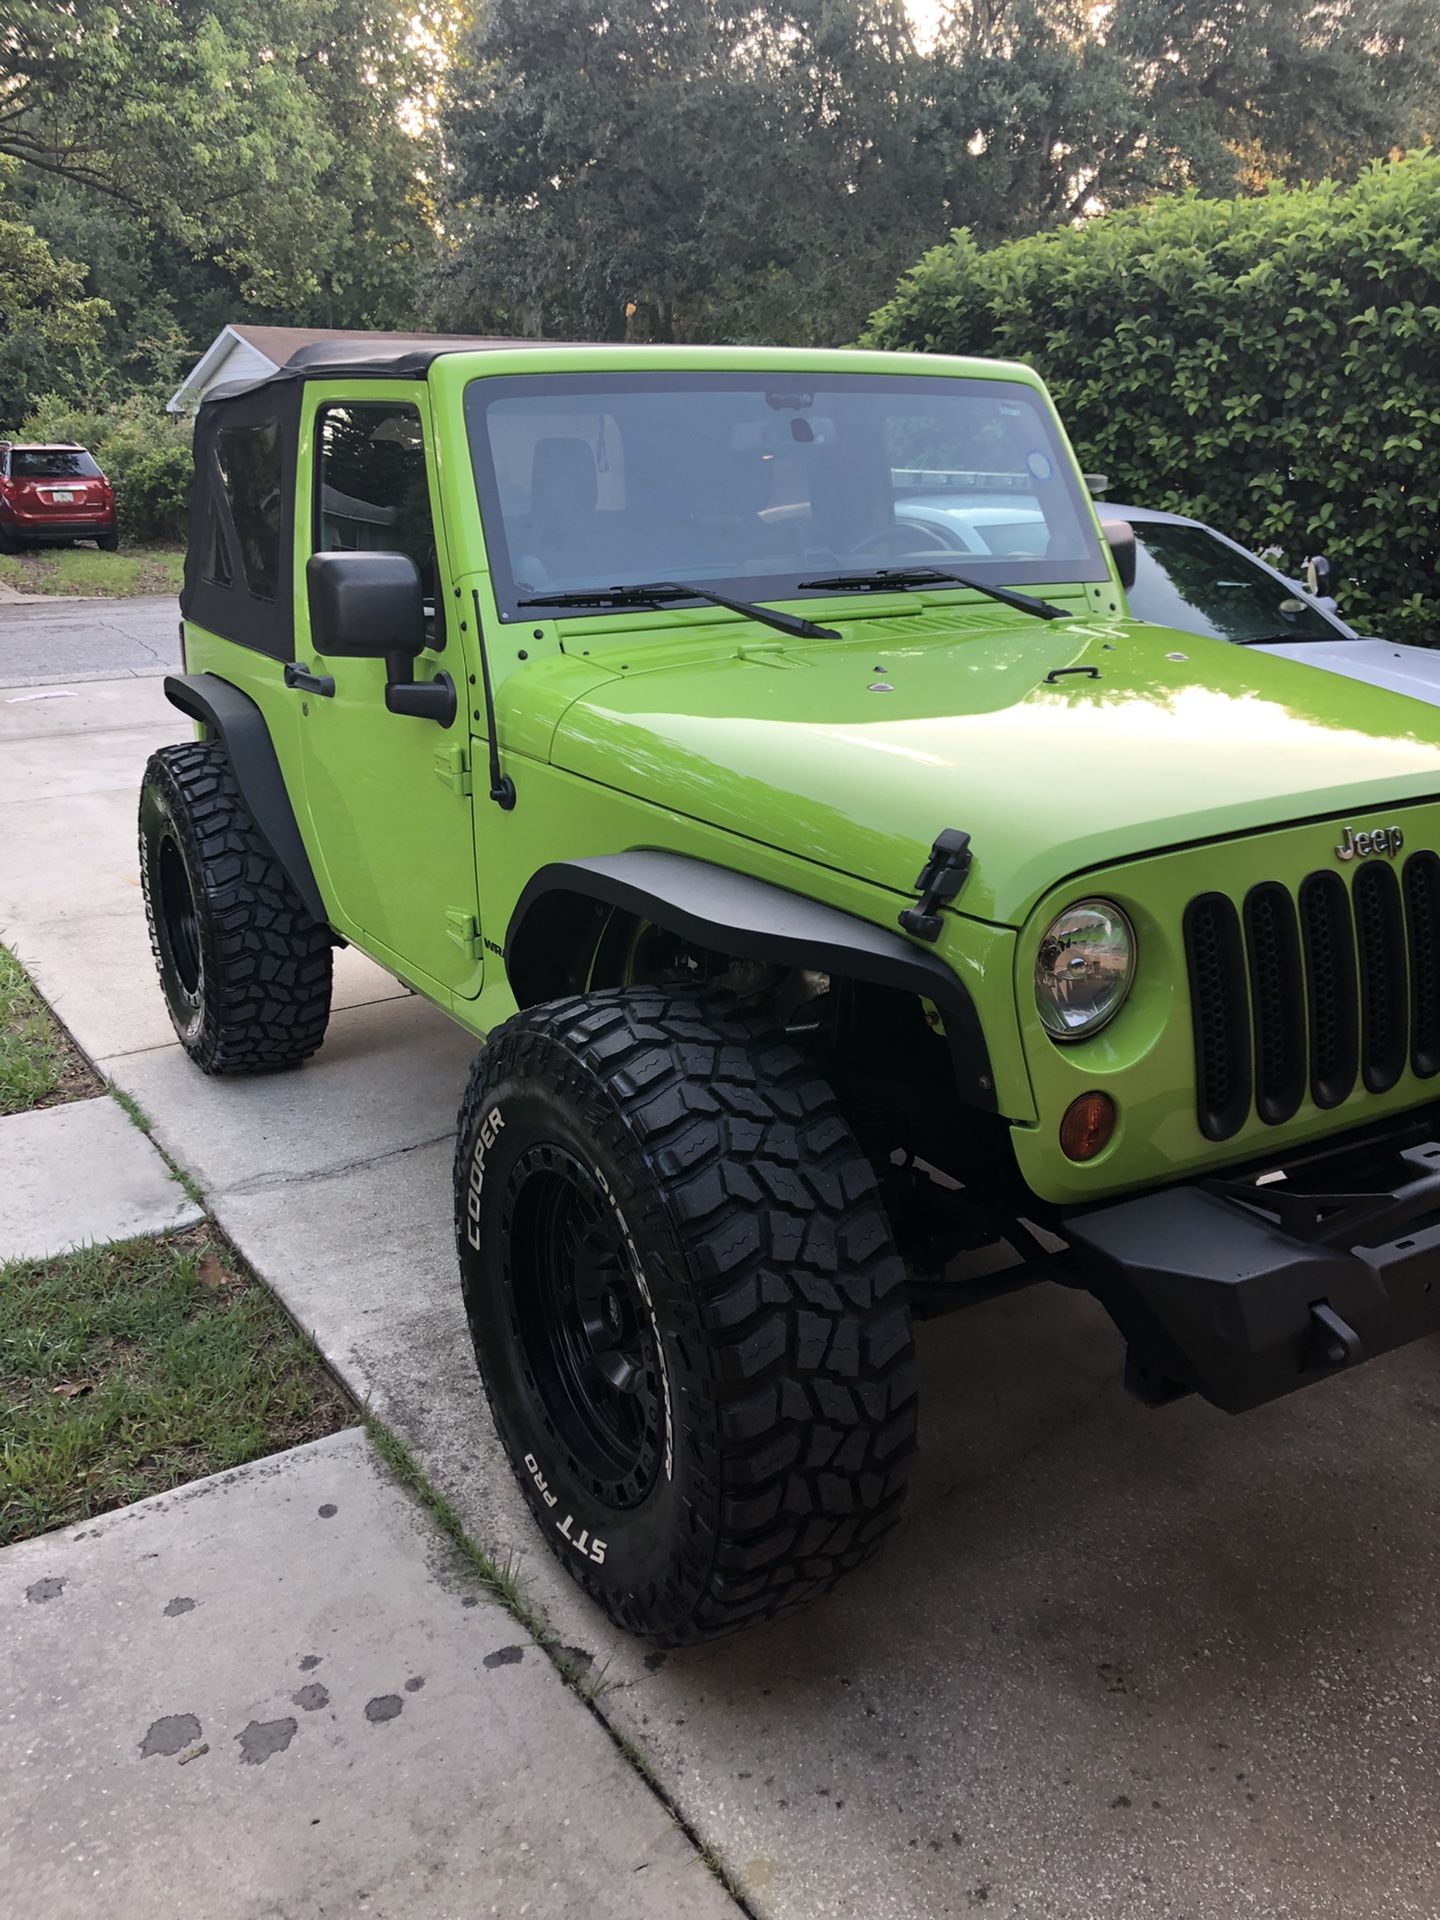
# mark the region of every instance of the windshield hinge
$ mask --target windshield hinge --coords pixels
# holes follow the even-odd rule
[[[449,909],[446,914],[447,937],[457,945],[466,957],[477,960],[480,956],[481,948],[478,923],[474,914],[463,909]]]
[[[902,911],[897,918],[901,928],[919,938],[933,943],[941,932],[942,924],[938,908],[959,894],[971,864],[970,835],[963,830],[947,829],[938,835],[932,845],[930,856],[914,883],[921,897],[917,904]]]
[[[457,744],[434,750],[433,763],[435,775],[457,795],[466,797],[472,793],[472,780],[468,757],[465,748]]]

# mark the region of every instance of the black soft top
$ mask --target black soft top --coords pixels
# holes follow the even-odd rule
[[[296,349],[279,369],[253,380],[221,383],[208,391],[201,402],[201,409],[263,389],[311,378],[349,377],[394,378],[422,378],[436,359],[449,353],[572,346],[573,342],[509,337],[417,334],[313,341]]]
[[[290,557],[293,552],[298,438],[304,383],[307,379],[352,377],[421,379],[442,354],[567,345],[574,343],[480,336],[412,335],[310,341],[294,350],[284,364],[263,378],[219,384],[204,395],[196,417],[186,559],[180,605],[185,618],[210,631],[286,661],[293,659],[294,625]],[[238,527],[226,489],[221,456],[226,437],[249,429],[267,434],[267,458],[273,449],[273,485],[264,498],[267,537],[278,527],[278,574],[273,595],[256,591],[246,555],[246,528]]]

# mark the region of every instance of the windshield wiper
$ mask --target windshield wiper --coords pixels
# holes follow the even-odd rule
[[[952,571],[926,568],[882,569],[823,577],[800,582],[801,589],[844,591],[874,591],[942,584],[953,584],[977,591],[996,601],[1046,620],[1071,617],[1068,611],[1049,602]]]
[[[740,614],[793,637],[839,639],[837,632],[799,616],[790,615],[715,592],[705,587],[677,582],[657,582],[645,584],[569,591],[534,596],[517,601],[520,607],[651,606],[683,599],[699,599]]]

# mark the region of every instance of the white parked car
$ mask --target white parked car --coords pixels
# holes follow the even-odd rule
[[[1126,528],[1135,537],[1133,585],[1128,582],[1129,566],[1121,559],[1130,613],[1140,619],[1243,644],[1440,705],[1440,651],[1361,635],[1338,615],[1333,599],[1310,592],[1208,525],[1182,516],[1102,501],[1096,509],[1119,558]]]
[[[1315,591],[1289,578],[1211,526],[1178,514],[1097,500],[1097,511],[1118,561],[1130,613],[1141,620],[1278,654],[1440,705],[1440,651],[1361,635],[1343,620],[1327,591],[1329,566],[1313,562]],[[960,556],[1004,552],[1042,558],[1046,533],[1044,518],[1029,497],[938,491],[904,495],[896,502],[896,518],[920,528],[938,551]]]

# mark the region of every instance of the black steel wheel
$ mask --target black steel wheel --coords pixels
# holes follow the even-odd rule
[[[721,990],[636,987],[546,1004],[505,1023],[477,1057],[461,1111],[455,1168],[457,1244],[471,1334],[498,1431],[534,1517],[570,1572],[620,1624],[668,1645],[710,1637],[809,1600],[872,1555],[898,1516],[916,1426],[916,1374],[904,1278],[870,1168],[826,1086],[783,1038]]]
[[[527,1374],[551,1424],[595,1498],[609,1508],[637,1505],[653,1486],[663,1453],[664,1395],[658,1334],[643,1280],[619,1219],[584,1164],[556,1146],[538,1144],[519,1156],[507,1183],[500,1226],[506,1251],[502,1283]]]

